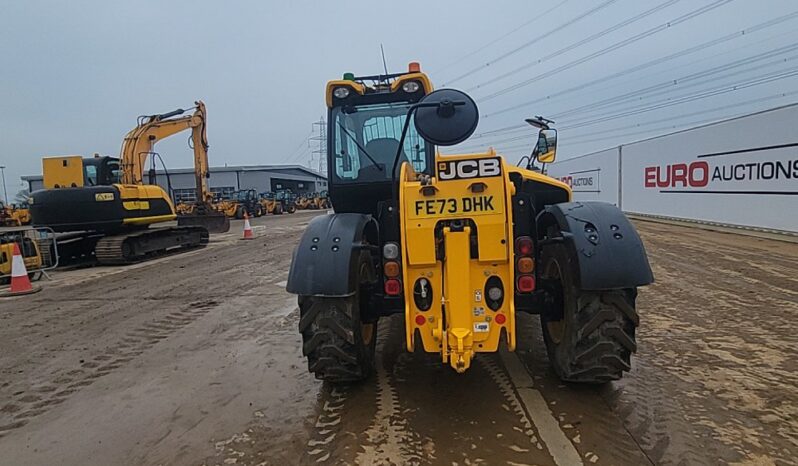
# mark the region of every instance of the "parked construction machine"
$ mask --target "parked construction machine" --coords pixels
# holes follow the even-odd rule
[[[407,351],[420,346],[462,374],[469,368],[476,353],[495,352],[502,346],[514,351],[517,343],[516,318],[519,312],[539,314],[550,363],[563,381],[597,383],[618,379],[629,369],[639,318],[635,310],[636,288],[654,281],[643,245],[632,225],[618,208],[604,202],[574,202],[568,185],[527,168],[513,166],[491,148],[483,152],[446,156],[436,153],[436,147],[460,144],[472,134],[478,123],[478,107],[468,95],[450,88],[433,91],[431,81],[414,62],[405,73],[357,77],[348,73],[326,85],[329,193],[335,213],[315,217],[308,225],[294,253],[286,289],[298,296],[303,351],[310,370],[317,378],[335,383],[362,380],[373,372],[378,319],[397,313],[404,315]],[[540,128],[534,160],[551,164],[556,157],[556,130]]]
[[[263,215],[265,211],[257,191],[253,189],[236,190],[229,199],[219,199],[213,202],[213,207],[216,211],[221,212],[229,218],[243,219],[245,214],[251,217],[259,217]]]
[[[38,270],[42,269],[43,261],[42,254],[36,241],[27,233],[32,230],[29,228],[14,228],[0,231],[0,284],[5,284],[9,283],[11,278],[14,246],[19,245],[20,250],[29,278],[34,278]]]
[[[274,193],[275,199],[281,203],[282,207],[282,211],[285,213],[295,213],[297,209],[297,195],[289,190],[281,190]]]
[[[29,224],[31,221],[30,211],[27,205],[15,205],[17,204],[7,205],[0,200],[0,226],[21,226]]]
[[[63,234],[59,237],[59,251],[62,257],[95,257],[100,264],[128,263],[141,260],[151,255],[173,249],[197,247],[207,243],[209,232],[229,231],[229,220],[209,208],[212,195],[208,187],[209,169],[207,152],[206,111],[204,102],[198,101],[192,115],[184,116],[185,110],[181,109],[163,114],[139,117],[138,124],[124,137],[120,158],[96,155],[90,159],[77,156],[44,157],[43,161],[44,189],[33,192],[29,198],[33,225],[48,227]],[[159,185],[145,184],[144,175],[146,163],[158,154],[153,151],[157,141],[185,130],[191,130],[194,154],[197,200],[192,209],[193,214],[178,217],[169,195]],[[149,227],[178,218],[178,226]],[[149,174],[151,184],[155,175],[154,161]]]
[[[264,213],[276,215],[280,215],[284,213],[284,208],[283,204],[280,200],[276,199],[275,193],[271,192],[265,192],[259,194],[260,202],[263,209]]]

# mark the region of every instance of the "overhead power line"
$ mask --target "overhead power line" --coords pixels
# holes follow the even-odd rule
[[[636,22],[677,3],[682,0],[668,0],[656,6],[637,15],[620,22],[608,28],[553,52],[532,62],[527,63],[479,84],[468,89],[467,92],[475,90],[487,85],[492,85],[501,80],[516,74],[524,70],[542,63],[584,45],[589,43]]]
[[[308,136],[303,137],[301,141],[292,152],[286,159],[286,161],[291,162],[296,162],[302,156],[308,151],[301,151],[302,148],[308,149],[307,146],[307,141],[309,137],[313,134],[313,129],[306,135]]]
[[[734,108],[743,107],[759,104],[768,101],[790,97],[798,95],[798,91],[782,92],[766,96],[735,103],[688,113],[679,114],[677,117],[671,116],[642,123],[637,123],[624,125],[613,128],[587,133],[580,134],[563,138],[564,142],[569,142],[583,138],[615,131],[661,123],[668,121],[680,120],[684,118],[713,113]],[[530,133],[525,135],[512,137],[490,142],[494,147],[507,148],[507,144],[517,141],[524,140],[529,141],[525,144],[518,147],[530,146],[534,143],[534,134]],[[558,129],[562,133],[570,133],[572,130],[581,128],[590,125],[573,124],[564,126]],[[486,148],[484,144],[468,144],[456,149],[466,151],[481,148]],[[717,119],[724,119],[729,118],[728,116],[722,116]],[[714,96],[718,94],[714,94],[706,97]]]
[[[443,66],[439,69],[434,70],[435,73],[441,72],[456,65],[495,44],[533,23],[541,19],[551,12],[562,6],[564,4],[570,0],[562,0],[562,1],[543,12],[530,19],[508,32],[488,42],[476,49]]]
[[[487,101],[516,90],[543,79],[557,74],[589,61],[598,57],[619,49],[682,23],[698,17],[707,13],[734,0],[717,0],[712,3],[650,29],[636,35],[615,43],[598,51],[573,61],[510,86],[501,89],[481,98],[480,101]]]
[[[745,73],[798,58],[796,55],[787,58],[783,58],[765,63],[758,63],[774,57],[798,50],[798,44],[793,44],[771,51],[751,56],[706,70],[673,79],[623,94],[569,109],[552,115],[553,119],[561,119],[574,114],[597,111],[605,107],[622,104],[635,99],[645,99],[673,92],[677,86],[681,89],[703,85],[709,83],[716,83],[717,79],[724,78],[730,78]],[[713,76],[733,69],[756,64],[755,69],[748,68],[718,77]],[[711,79],[700,80],[711,76]]]
[[[632,74],[636,72],[686,56],[738,38],[750,35],[788,21],[798,18],[798,10],[787,15],[778,17],[773,19],[703,43],[633,67],[574,86],[558,92],[503,108],[492,113],[483,115],[483,118],[487,118],[536,104],[592,87],[598,84]]]
[[[537,43],[542,39],[547,37],[605,8],[619,0],[607,0],[599,5],[545,32],[509,51],[504,53],[482,65],[476,67],[446,82],[445,86],[448,86],[458,81],[511,56],[528,47]]]
[[[619,112],[614,114],[586,120],[567,125],[559,128],[563,130],[582,127],[648,112],[685,103],[703,99],[769,83],[796,76],[798,76],[798,68],[792,68],[772,73],[761,75],[755,78],[729,85],[713,89],[701,91],[676,98],[669,98],[661,100],[657,102]]]
[[[680,120],[684,118],[713,113],[733,108],[744,107],[761,103],[771,100],[780,99],[793,96],[798,95],[798,91],[794,91],[786,93],[782,92],[765,97],[757,98],[735,103],[689,113],[680,113],[677,118]],[[674,121],[675,117],[669,115],[669,117],[648,121],[643,123],[627,124],[608,129],[579,134],[573,137],[567,137],[563,139],[569,142],[573,139],[580,139],[586,137],[590,137],[611,132],[627,130],[631,128],[637,128],[670,121]],[[561,130],[562,133],[570,133],[573,129],[569,129]]]

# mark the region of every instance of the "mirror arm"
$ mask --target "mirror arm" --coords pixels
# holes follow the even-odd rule
[[[410,120],[413,113],[418,109],[421,104],[415,104],[408,109],[399,142],[399,144],[392,167],[391,176],[392,186],[395,186],[396,182],[396,169],[399,162],[404,143],[409,126]],[[394,197],[396,197],[394,193]]]

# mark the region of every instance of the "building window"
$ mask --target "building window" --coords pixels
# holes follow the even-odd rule
[[[210,189],[215,198],[227,199],[231,199],[233,195],[236,190],[235,187],[225,186],[227,187],[213,187]]]
[[[196,201],[196,190],[193,188],[182,188],[173,190],[174,198],[175,202],[181,202],[190,203]]]

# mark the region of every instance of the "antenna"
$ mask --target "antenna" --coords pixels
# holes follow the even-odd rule
[[[384,69],[385,75],[388,75],[388,71],[385,54],[383,45],[381,42],[380,46],[382,58]]]

